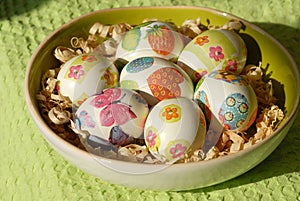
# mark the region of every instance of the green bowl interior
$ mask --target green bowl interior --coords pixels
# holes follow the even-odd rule
[[[210,9],[195,7],[145,7],[143,8],[135,8],[115,9],[105,10],[94,12],[73,20],[63,26],[48,37],[39,47],[33,56],[28,66],[29,70],[29,95],[34,104],[34,107],[38,110],[37,102],[35,100],[35,95],[40,91],[40,83],[42,75],[47,69],[60,66],[53,55],[53,51],[58,45],[69,46],[70,39],[74,36],[79,36],[86,37],[91,26],[96,22],[108,24],[113,24],[122,22],[126,22],[132,24],[139,24],[143,19],[150,18],[155,18],[161,20],[170,20],[179,26],[184,20],[200,18],[205,25],[208,18],[212,25],[223,25],[226,21],[235,17],[222,12],[214,11]],[[286,110],[286,118],[296,111],[299,100],[299,74],[295,64],[290,56],[282,46],[265,32],[245,21],[246,28],[245,33],[253,37],[259,45],[262,56],[262,66],[269,64],[268,72],[272,72],[272,78],[278,83],[277,92],[281,96],[281,100]],[[285,94],[281,94],[282,88],[283,87]]]

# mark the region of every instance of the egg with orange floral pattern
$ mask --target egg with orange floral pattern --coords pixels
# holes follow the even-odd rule
[[[57,87],[58,91],[61,95],[69,97],[73,104],[77,106],[81,105],[82,102],[92,95],[103,90],[103,89],[117,86],[119,78],[119,74],[117,69],[113,63],[109,60],[103,56],[93,53],[86,53],[74,57],[62,65],[57,77],[59,81]]]
[[[152,108],[146,120],[144,131],[144,138],[147,146],[152,155],[161,161],[167,161],[171,163],[175,162],[195,150],[200,148],[203,144],[206,133],[206,123],[204,114],[200,108],[193,100],[182,97],[167,99],[161,101]]]

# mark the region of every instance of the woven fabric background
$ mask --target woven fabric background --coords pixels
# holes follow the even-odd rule
[[[26,66],[32,54],[45,37],[57,28],[74,18],[92,11],[106,8],[136,6],[189,5],[211,7],[231,13],[252,22],[268,32],[280,41],[292,55],[299,67],[300,65],[300,0],[253,0],[249,1],[229,0],[103,0],[90,0],[83,1],[73,0],[65,1],[47,0],[0,0],[0,109],[0,200],[110,200],[158,200],[162,201],[171,200],[242,200],[300,200],[300,113],[284,141],[280,145],[267,159],[250,171],[234,179],[211,187],[181,192],[159,192],[138,190],[110,184],[87,174],[78,169],[66,161],[48,145],[31,119],[27,110],[24,99],[23,89]]]

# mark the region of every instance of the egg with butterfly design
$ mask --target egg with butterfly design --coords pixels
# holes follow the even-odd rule
[[[83,102],[75,113],[76,118],[75,121],[77,130],[86,131],[91,135],[93,135],[109,141],[113,144],[125,146],[124,145],[132,143],[134,139],[139,137],[143,134],[144,124],[149,111],[148,105],[144,98],[136,92],[132,90],[119,88],[110,88],[104,90],[100,93],[93,95]]]

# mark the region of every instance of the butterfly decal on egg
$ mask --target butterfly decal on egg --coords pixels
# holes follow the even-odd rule
[[[111,126],[115,123],[118,125],[122,125],[128,122],[128,121],[137,117],[135,113],[131,110],[131,106],[121,102],[122,98],[126,97],[126,93],[124,93],[121,97],[121,90],[118,88],[113,88],[105,90],[100,94],[96,95],[92,101],[91,102],[92,105],[97,108],[103,108],[100,113],[100,122],[102,126]]]

